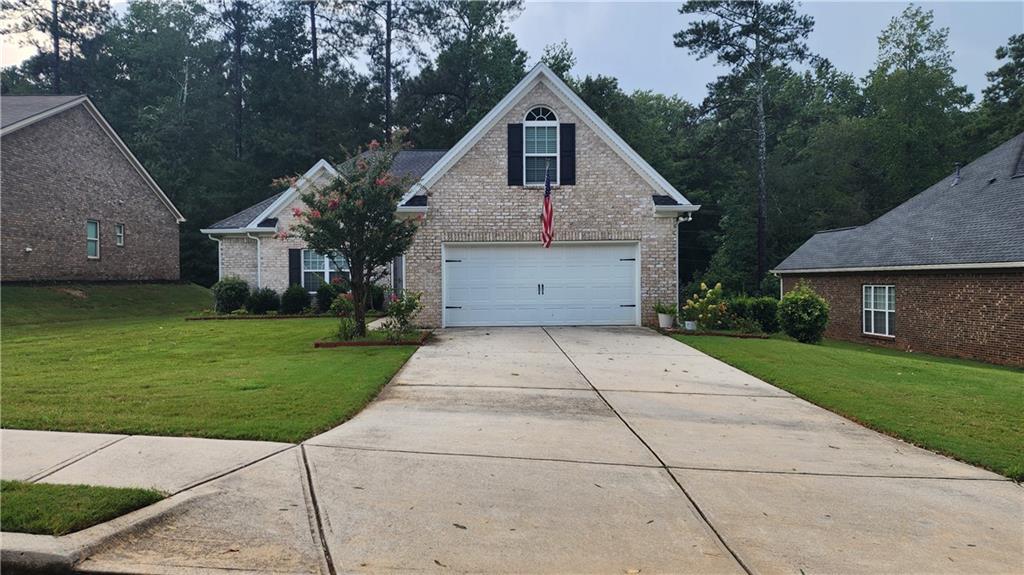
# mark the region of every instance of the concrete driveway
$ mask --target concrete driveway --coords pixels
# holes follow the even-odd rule
[[[332,572],[679,573],[878,573],[1009,573],[1024,569],[1024,489],[1003,478],[867,430],[652,331],[636,328],[512,328],[447,330],[417,352],[380,397],[356,418],[301,445],[211,484],[185,510],[97,554],[82,566],[87,569],[171,572],[171,566],[305,572]]]

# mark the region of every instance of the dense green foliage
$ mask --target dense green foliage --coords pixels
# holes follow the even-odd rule
[[[128,309],[133,318],[169,316],[183,317],[211,307],[212,301],[210,290],[193,284],[166,283],[162,284],[68,284],[28,287],[5,284],[0,289],[2,329],[6,330],[27,325],[103,320],[123,317]]]
[[[248,284],[242,279],[235,277],[227,277],[218,281],[212,286],[211,291],[213,295],[215,311],[222,314],[231,313],[245,306],[249,299],[250,291]]]
[[[99,524],[161,500],[164,496],[158,492],[144,489],[103,487],[96,486],[31,483],[16,481],[2,481],[0,485],[0,522],[5,532],[11,532],[58,536],[74,532]]]
[[[400,126],[409,128],[408,139],[418,148],[449,148],[525,75],[529,57],[506,27],[522,6],[517,0],[484,3],[443,0],[388,4],[382,1],[271,2],[264,0],[135,0],[117,13],[101,0],[59,1],[59,59],[54,59],[50,40],[41,35],[37,55],[15,68],[4,68],[0,88],[4,94],[62,92],[87,93],[188,219],[182,226],[182,272],[184,278],[210,286],[216,279],[216,245],[197,230],[263,199],[280,188],[277,178],[302,172],[320,158],[342,162],[351,150]],[[930,11],[912,5],[880,32],[875,67],[863,78],[856,78],[813,56],[809,68],[797,71],[792,64],[807,55],[802,39],[811,22],[789,3],[764,4],[691,2],[685,9],[709,22],[713,11],[732,9],[766,23],[752,31],[686,27],[697,20],[680,21],[680,58],[710,56],[722,59],[731,72],[709,86],[706,100],[694,103],[648,91],[624,92],[614,77],[573,75],[574,58],[568,44],[550,45],[541,56],[620,135],[690,200],[703,206],[692,222],[680,224],[682,294],[691,294],[700,282],[723,283],[728,293],[776,293],[757,272],[759,192],[767,203],[766,265],[771,268],[817,230],[865,223],[950,173],[955,162],[966,163],[1024,128],[1024,35],[1012,36],[997,53],[998,64],[979,103],[954,78],[946,29],[935,27]],[[49,1],[11,0],[32,8],[5,25],[6,29],[50,30]],[[770,52],[751,61],[750,40],[761,33]],[[760,125],[756,95],[763,100],[765,127]],[[369,64],[361,73],[353,62]]]
[[[265,287],[251,291],[246,301],[245,307],[250,313],[258,315],[263,315],[271,311],[278,311],[280,307],[280,298],[277,292],[270,288]]]
[[[826,340],[821,346],[807,346],[780,337],[765,340],[699,336],[678,336],[681,341],[779,387],[864,425],[924,447],[994,471],[1019,481],[1024,479],[1024,428],[1020,424],[1020,415],[1024,410],[1024,371],[967,361],[909,353],[870,346]]]
[[[778,305],[778,323],[786,334],[800,342],[813,344],[821,341],[828,323],[829,313],[829,306],[826,300],[818,294],[808,285],[801,283],[784,295]]]
[[[756,324],[759,330],[769,334],[778,332],[780,328],[778,320],[778,306],[779,300],[771,296],[752,297],[748,296],[740,296],[728,299],[726,304],[729,314],[734,318],[740,320],[747,320]]]
[[[310,295],[303,286],[297,284],[289,287],[282,293],[281,298],[280,312],[283,314],[288,314],[292,315],[301,313],[310,306]]]
[[[328,313],[337,296],[344,293],[347,293],[347,289],[339,283],[331,283],[323,282],[316,291],[315,306],[317,313]]]
[[[3,321],[0,373],[3,383],[3,409],[0,413],[0,427],[7,428],[244,439],[298,442],[347,420],[368,403],[416,350],[412,347],[313,349],[313,341],[330,337],[336,324],[332,318],[314,319],[183,321],[210,304],[209,290],[185,285],[163,286],[158,290],[136,285],[100,286],[75,286],[88,300],[99,299],[91,310],[70,299],[71,305],[59,305],[66,297],[57,290],[3,285]],[[26,318],[22,308],[36,309],[49,307],[45,320],[8,322],[12,318]],[[148,305],[135,307],[120,305],[122,298],[136,301],[144,298],[130,292],[143,287]]]

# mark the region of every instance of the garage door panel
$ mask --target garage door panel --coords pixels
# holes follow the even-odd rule
[[[636,321],[636,270],[637,244],[556,244],[550,250],[534,245],[510,244],[478,245],[446,245],[444,270],[445,298],[445,323],[450,326],[545,325],[633,325]],[[543,294],[538,294],[538,284],[544,284]]]

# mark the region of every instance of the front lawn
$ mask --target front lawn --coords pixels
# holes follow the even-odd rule
[[[266,321],[183,321],[183,317],[210,305],[209,292],[195,286],[111,286],[43,287],[3,286],[2,291],[2,367],[3,391],[0,427],[11,428],[268,440],[296,442],[340,424],[364,407],[414,352],[414,346],[314,350],[312,343],[335,332],[336,320],[327,318]],[[136,291],[146,287],[144,297]]]
[[[762,339],[737,339],[722,337],[676,335],[677,339],[759,378],[864,425],[1018,480],[1024,479],[1024,428],[1021,424],[1021,415],[1024,411],[1024,371],[974,362],[903,352],[844,342],[827,341],[820,345],[809,345],[782,338]]]
[[[12,532],[61,536],[110,520],[163,499],[163,494],[150,490],[79,485],[37,484],[14,481],[2,481],[0,485],[0,522],[5,532]]]

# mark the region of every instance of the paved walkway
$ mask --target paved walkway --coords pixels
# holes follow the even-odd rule
[[[378,400],[350,422],[298,445],[160,439],[199,442],[181,454],[204,450],[201,445],[240,444],[208,459],[222,463],[167,479],[166,485],[190,497],[164,516],[92,555],[79,569],[106,572],[165,573],[192,570],[231,570],[309,573],[405,571],[455,572],[682,572],[721,573],[828,572],[1003,573],[1019,571],[1024,563],[1024,489],[998,476],[871,432],[654,332],[640,329],[523,328],[450,330],[416,353]],[[11,455],[19,442],[4,431],[4,478],[10,465],[25,477],[48,481],[103,482],[102,468],[123,469],[135,451],[118,446],[139,439],[91,435],[89,447],[61,449],[73,440],[56,438],[34,463]],[[154,469],[167,463],[158,457],[145,464]]]

